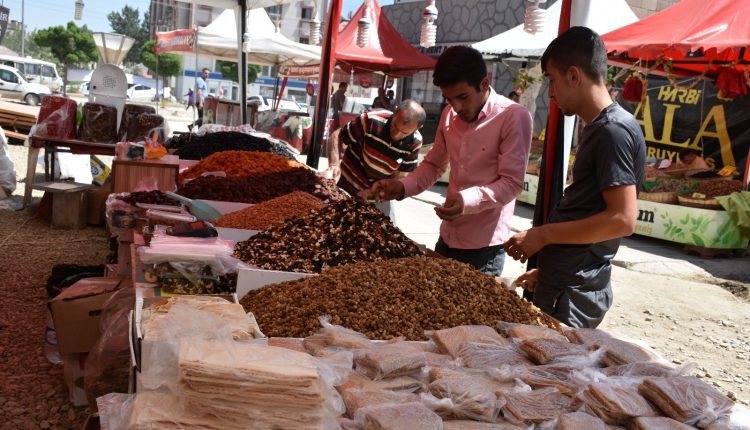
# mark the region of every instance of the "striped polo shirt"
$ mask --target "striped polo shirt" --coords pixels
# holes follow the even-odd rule
[[[396,172],[411,172],[416,168],[418,160],[418,154],[422,144],[422,137],[418,131],[397,142],[392,142],[390,136],[391,112],[379,112],[374,114],[363,113],[360,117],[346,124],[341,130],[339,138],[347,147],[341,163],[341,177],[338,183],[340,187],[352,195],[356,195],[359,191],[367,188],[377,180],[389,178]]]

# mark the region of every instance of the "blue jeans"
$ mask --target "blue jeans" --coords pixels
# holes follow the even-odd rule
[[[435,252],[449,258],[469,264],[478,270],[490,276],[496,277],[500,277],[504,266],[505,252],[503,246],[499,245],[490,246],[477,249],[465,249],[451,248],[446,245],[440,237],[435,246]]]

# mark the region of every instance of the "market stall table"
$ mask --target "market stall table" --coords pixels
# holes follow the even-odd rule
[[[37,161],[40,149],[45,149],[45,180],[50,180],[54,175],[55,166],[54,153],[59,152],[70,152],[74,154],[105,155],[115,155],[115,143],[102,143],[88,142],[75,139],[66,139],[47,137],[31,136],[29,140],[30,143],[28,152],[27,163],[26,189],[23,202],[24,206],[28,205],[31,200],[31,196],[32,186],[35,180]]]

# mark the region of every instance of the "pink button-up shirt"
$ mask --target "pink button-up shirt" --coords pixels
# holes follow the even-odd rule
[[[464,202],[463,214],[455,220],[441,222],[440,235],[448,247],[462,249],[476,249],[504,243],[510,237],[510,223],[514,211],[515,199],[522,191],[531,142],[532,124],[530,113],[522,106],[500,95],[490,88],[490,96],[474,122],[468,123],[461,119],[451,107],[447,106],[442,113],[434,144],[416,170],[401,180],[405,188],[405,196],[412,196],[420,193],[432,186],[443,175],[449,164],[451,169],[449,177],[448,194],[460,193]]]

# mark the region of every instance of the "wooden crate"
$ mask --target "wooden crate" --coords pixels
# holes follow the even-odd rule
[[[118,160],[114,159],[112,166],[112,192],[117,193],[134,191],[139,183],[143,183],[150,182],[149,178],[155,178],[157,189],[164,191],[175,191],[178,178],[179,166],[178,162],[155,160]]]

